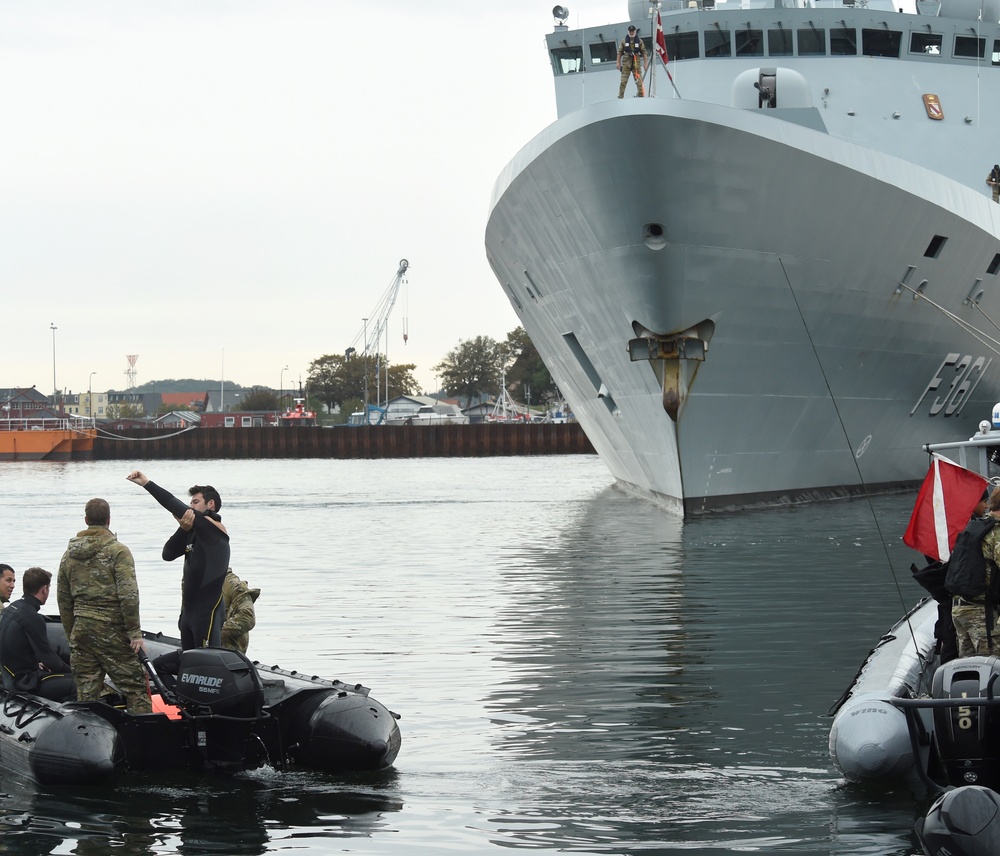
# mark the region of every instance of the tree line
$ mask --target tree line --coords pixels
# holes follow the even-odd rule
[[[549,401],[558,394],[554,383],[532,342],[522,327],[517,327],[500,343],[487,335],[461,341],[432,370],[440,377],[441,389],[448,395],[463,400],[466,407],[480,395],[499,396],[503,382],[513,396],[529,404]],[[360,355],[350,350],[344,354],[323,355],[310,363],[307,382],[310,399],[321,403],[331,411],[339,407],[342,412],[360,408],[367,399],[368,404],[383,403],[401,395],[420,394],[420,387],[413,375],[416,364],[392,364],[381,354]]]
[[[438,375],[441,389],[448,396],[458,398],[467,407],[481,396],[499,396],[504,383],[513,397],[530,405],[550,402],[558,396],[558,391],[538,352],[523,328],[518,326],[500,342],[486,335],[459,341],[432,370]],[[390,363],[382,353],[363,355],[349,348],[345,354],[325,354],[310,362],[305,389],[311,409],[339,410],[343,415],[361,409],[366,401],[370,404],[384,403],[399,396],[422,394],[413,373],[417,365],[410,363]],[[244,393],[236,409],[244,411],[277,411],[285,408],[294,391],[286,391],[283,400],[270,387],[255,385]],[[181,391],[221,385],[220,381],[181,379],[144,384],[134,391]],[[169,411],[171,405],[164,405],[162,409]]]

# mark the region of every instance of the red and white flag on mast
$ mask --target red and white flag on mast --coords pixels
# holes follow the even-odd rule
[[[935,454],[928,472],[920,489],[903,541],[908,546],[942,562],[947,561],[957,536],[968,524],[973,511],[989,484],[985,478]]]
[[[665,66],[668,64],[668,57],[662,25],[661,17],[659,12],[657,12],[657,19],[655,43],[656,43],[655,51]]]

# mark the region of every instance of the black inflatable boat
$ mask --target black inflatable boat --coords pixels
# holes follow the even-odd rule
[[[44,785],[110,784],[128,770],[153,771],[180,769],[238,772],[267,765],[281,770],[292,765],[324,771],[373,770],[391,767],[402,743],[396,715],[370,696],[368,688],[254,663],[238,652],[215,648],[180,651],[180,639],[145,633],[149,658],[177,653],[177,676],[158,676],[153,669],[154,713],[134,715],[124,711],[124,700],[110,687],[105,701],[95,703],[53,702],[33,695],[0,689],[0,767]],[[49,636],[54,648],[68,660],[66,641],[59,621],[49,619]]]

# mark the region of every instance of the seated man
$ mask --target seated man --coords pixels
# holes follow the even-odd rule
[[[52,649],[49,642],[44,618],[39,614],[40,607],[47,601],[50,591],[51,573],[39,567],[26,569],[22,576],[23,597],[7,606],[0,614],[0,668],[4,687],[9,690],[32,693],[53,700],[60,701],[75,697],[75,685],[68,665]]]
[[[229,568],[223,584],[222,593],[225,606],[225,618],[221,631],[221,641],[222,647],[238,651],[245,654],[248,648],[249,632],[256,624],[254,603],[261,593],[259,588],[252,589]]]

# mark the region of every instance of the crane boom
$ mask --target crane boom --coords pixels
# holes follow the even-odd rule
[[[367,339],[364,343],[364,353],[369,354],[379,354],[379,343],[384,332],[390,316],[396,302],[401,285],[405,281],[405,277],[409,264],[407,259],[401,259],[395,276],[368,319],[367,329],[362,335],[367,334]]]
[[[377,401],[381,402],[381,376],[384,371],[385,389],[385,397],[388,402],[388,370],[387,357],[388,347],[386,347],[386,366],[381,366],[380,352],[379,344],[398,296],[401,286],[404,283],[409,264],[406,258],[400,260],[397,272],[386,291],[382,296],[371,315],[363,320],[364,326],[345,353],[349,355],[356,352],[356,346],[360,340],[363,347],[363,355],[366,362],[364,398],[365,412],[364,420],[367,424],[370,420],[370,411],[367,362],[369,355],[376,355],[376,363],[374,371]],[[404,321],[404,344],[408,338],[405,319]]]

